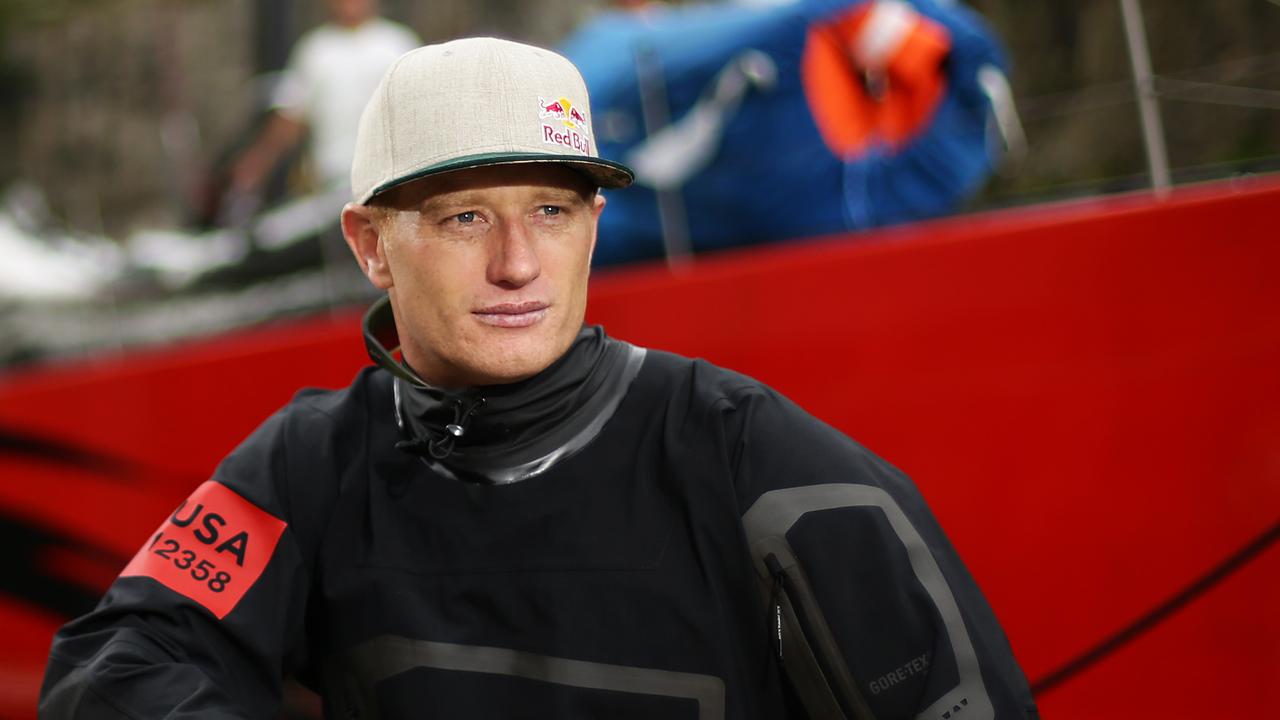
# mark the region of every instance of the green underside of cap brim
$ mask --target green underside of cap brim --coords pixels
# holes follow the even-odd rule
[[[623,164],[597,157],[578,157],[548,153],[489,153],[467,156],[430,166],[391,180],[380,185],[360,200],[360,204],[366,204],[380,193],[421,178],[464,169],[498,165],[532,163],[558,163],[582,173],[602,188],[622,188],[631,184],[634,179],[634,172]]]

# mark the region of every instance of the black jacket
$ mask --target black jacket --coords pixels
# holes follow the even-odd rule
[[[566,359],[543,375],[579,377],[607,360],[611,368],[587,394],[573,380],[531,404],[520,401],[548,385],[542,376],[486,399],[426,393],[380,368],[365,369],[341,392],[306,391],[259,427],[146,543],[94,612],[65,626],[55,638],[42,693],[41,716],[48,718],[272,718],[278,709],[282,678],[292,672],[323,695],[328,717],[647,718],[775,718],[800,716],[798,696],[813,716],[891,718],[1018,718],[1035,716],[1027,685],[996,619],[910,481],[889,465],[757,381],[709,364],[607,340],[599,330],[585,330]],[[577,428],[551,444],[571,448],[547,460],[547,426]],[[493,471],[518,454],[518,474]],[[443,427],[461,418],[461,437]]]

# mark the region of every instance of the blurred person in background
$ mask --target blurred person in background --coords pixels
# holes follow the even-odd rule
[[[634,173],[597,155],[585,85],[575,66],[549,50],[483,37],[421,48],[401,58],[386,75],[362,116],[352,171],[353,200],[342,212],[343,233],[364,274],[384,294],[364,317],[365,346],[374,362],[341,391],[306,390],[256,430],[146,541],[94,611],[60,629],[52,646],[40,704],[44,718],[270,718],[279,710],[282,679],[292,673],[323,695],[326,717],[639,718],[1034,718],[1030,691],[997,620],[912,482],[897,470],[758,381],[707,363],[618,341],[584,322],[591,259],[606,189],[626,188]]]
[[[410,28],[378,16],[378,0],[328,0],[329,21],[305,33],[296,43],[273,97],[273,110],[258,135],[230,166],[230,193],[254,196],[277,164],[306,137],[317,187],[323,190],[348,183],[360,113],[387,68],[398,57],[421,43]]]

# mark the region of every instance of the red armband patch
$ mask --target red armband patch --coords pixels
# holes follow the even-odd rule
[[[210,480],[201,485],[160,527],[121,572],[121,576],[145,576],[200,604],[220,619],[229,613],[260,576],[270,559],[286,524],[218,482]]]

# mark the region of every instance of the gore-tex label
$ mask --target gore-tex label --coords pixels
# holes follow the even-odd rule
[[[200,604],[220,619],[228,614],[260,576],[270,559],[286,524],[221,484],[211,480],[201,485],[159,528],[122,571],[121,576],[144,576],[152,578],[174,591]]]

